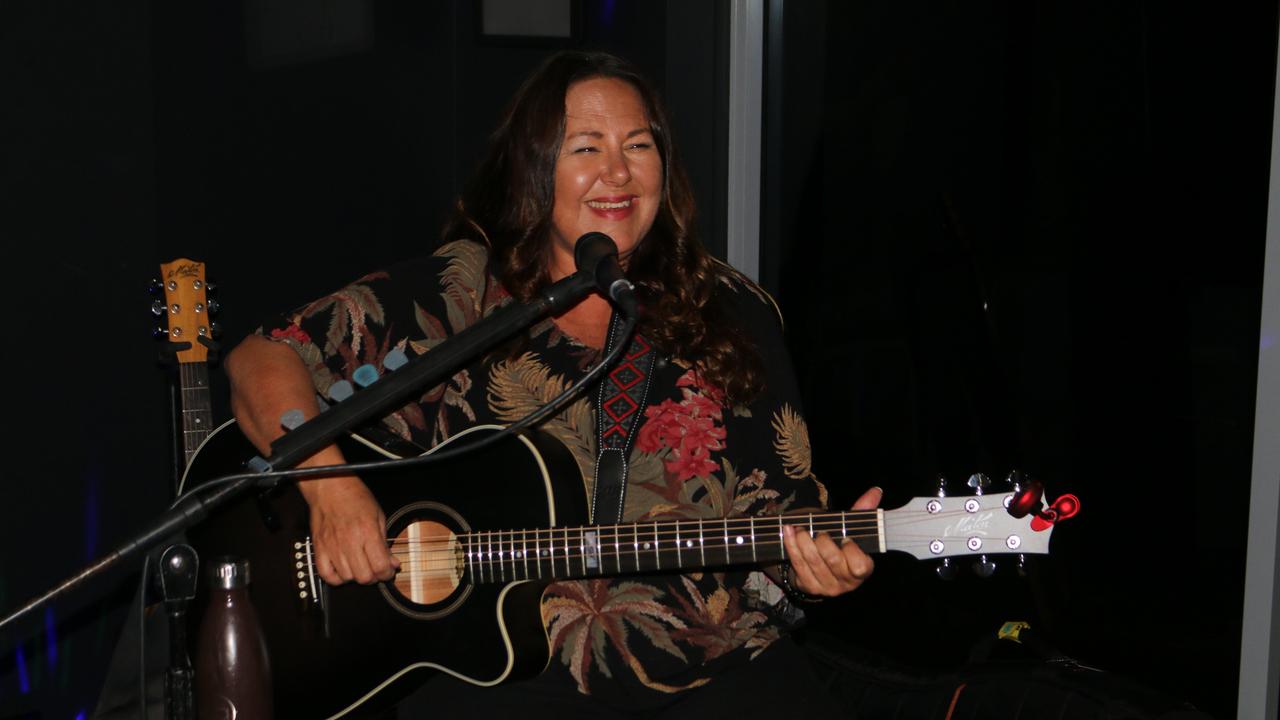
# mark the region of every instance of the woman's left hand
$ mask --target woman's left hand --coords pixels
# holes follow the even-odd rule
[[[853,590],[862,584],[872,572],[874,565],[872,558],[853,542],[844,542],[841,547],[825,533],[821,533],[815,538],[791,525],[784,525],[784,545],[791,567],[792,576],[789,580],[796,589],[809,595],[821,597],[834,597]],[[879,487],[873,487],[862,495],[853,505],[853,510],[871,510],[879,506],[883,493]]]

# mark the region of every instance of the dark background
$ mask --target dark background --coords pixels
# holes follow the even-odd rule
[[[1197,705],[1217,717],[1234,716],[1277,33],[1277,5],[1173,2],[774,2],[769,3],[762,279],[783,306],[816,449],[816,469],[842,505],[871,483],[885,486],[887,508],[980,470],[998,478],[1015,467],[1083,500],[1083,513],[1054,532],[1052,556],[1032,563],[1028,579],[1003,566],[992,579],[935,580],[931,566],[888,556],[864,590],[813,609],[809,632],[834,644],[854,643],[926,671],[955,668],[1004,620],[1027,620],[1062,653]],[[223,305],[224,342],[234,343],[269,313],[291,307],[388,262],[430,249],[504,102],[531,67],[554,48],[479,38],[475,0],[439,3],[380,0],[326,3],[5,0],[0,7],[0,234],[6,241],[8,425],[0,564],[0,613],[49,588],[134,534],[172,498],[170,376],[158,362],[146,289],[159,264],[183,255],[205,262]],[[609,49],[636,61],[663,90],[703,213],[699,226],[713,251],[724,254],[727,3],[582,0],[578,45]],[[0,717],[70,718],[92,709],[136,576],[122,568],[0,638]],[[288,38],[261,34],[265,11],[300,29]],[[225,381],[215,372],[215,414],[225,419]]]

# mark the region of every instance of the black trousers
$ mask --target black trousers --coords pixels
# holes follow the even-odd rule
[[[807,654],[790,638],[783,638],[775,642],[753,661],[717,676],[707,685],[671,696],[671,702],[659,708],[641,711],[616,708],[579,693],[573,686],[546,675],[526,681],[484,689],[442,674],[430,680],[418,693],[401,703],[397,717],[401,720],[440,718],[492,718],[496,717],[553,718],[560,720],[615,718],[622,720],[712,720],[721,718],[739,720],[756,717],[839,718],[842,712],[816,675]]]

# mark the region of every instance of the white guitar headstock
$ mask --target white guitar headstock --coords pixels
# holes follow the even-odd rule
[[[899,508],[884,512],[885,549],[905,552],[923,560],[953,557],[1007,554],[1047,554],[1050,536],[1056,522],[1075,515],[1079,509],[1079,501],[1072,495],[1063,495],[1048,509],[1039,509],[1038,486],[1033,503],[1027,501],[1028,496],[1009,491],[963,497],[917,497]],[[1015,495],[1023,502],[1015,502]]]

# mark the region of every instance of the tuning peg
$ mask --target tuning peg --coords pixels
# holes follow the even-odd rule
[[[157,278],[153,278],[148,285],[147,292],[152,295],[159,295],[163,293],[164,285],[162,281]]]
[[[936,482],[937,489],[936,493],[937,497],[948,497],[948,483],[945,477],[938,474]]]
[[[151,305],[151,313],[157,317],[161,317],[165,315],[167,311],[167,307],[165,301],[161,299],[155,299]]]
[[[974,492],[975,495],[982,495],[991,482],[987,476],[981,473],[975,473],[969,477],[967,484]]]
[[[1021,518],[1033,513],[1039,514],[1043,507],[1042,497],[1043,493],[1043,487],[1039,480],[1032,478],[1025,480],[1025,486],[1018,490],[1010,499],[1007,507],[1009,514],[1016,518]]]
[[[984,554],[979,557],[973,564],[973,570],[978,577],[986,579],[991,577],[996,572],[996,563]]]
[[[153,338],[157,340],[167,340],[169,337],[169,332],[167,328],[159,326],[152,329]]]
[[[208,311],[210,315],[217,314],[221,309],[220,302],[216,299],[210,298],[207,302]]]
[[[935,572],[941,580],[951,580],[956,577],[958,570],[958,566],[952,562],[950,558],[943,558],[935,568]]]
[[[1008,489],[1012,490],[1016,492],[1021,490],[1025,479],[1022,472],[1014,468],[1006,477],[1004,481]]]
[[[1027,557],[1024,553],[1017,556],[1016,568],[1018,575],[1025,578],[1028,574]]]
[[[220,322],[215,321],[210,323],[210,336],[215,339],[221,337],[223,332],[223,328]]]
[[[216,292],[218,288],[217,284],[207,279],[206,280],[205,285],[205,289],[207,294],[212,294]]]

